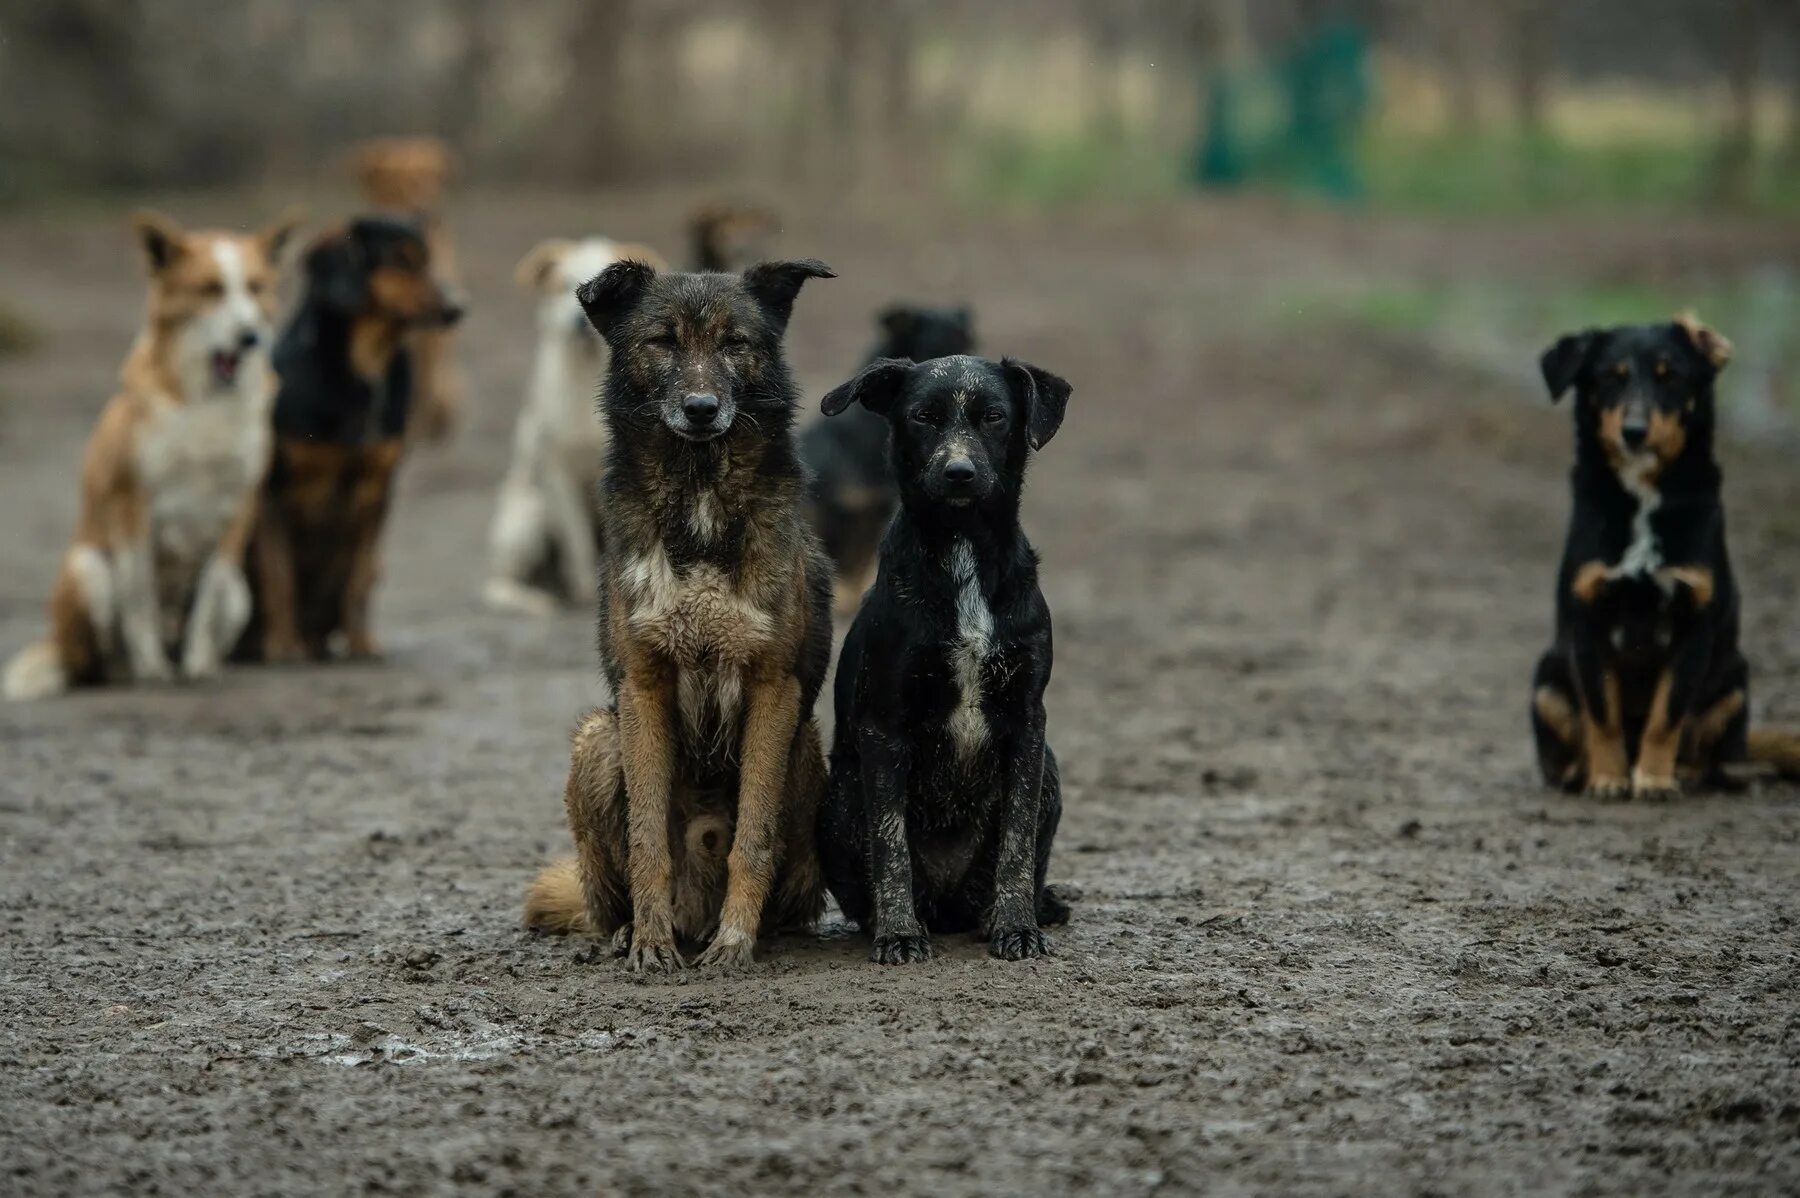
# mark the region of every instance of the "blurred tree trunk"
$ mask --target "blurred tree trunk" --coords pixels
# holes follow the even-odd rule
[[[590,1],[577,6],[577,14],[568,39],[569,86],[554,135],[544,142],[551,169],[566,180],[588,184],[615,181],[631,176],[636,166],[631,126],[634,107],[625,70],[635,40],[638,0]]]
[[[455,66],[441,86],[438,125],[441,132],[463,156],[471,156],[477,151],[487,89],[498,59],[500,31],[495,17],[501,10],[483,0],[458,0],[452,12],[459,26],[462,40]]]
[[[1729,97],[1726,126],[1716,158],[1710,185],[1712,201],[1733,208],[1748,206],[1753,191],[1756,148],[1756,106],[1760,55],[1766,11],[1763,0],[1731,0],[1720,5],[1722,19],[1714,22],[1719,34],[1722,65]]]
[[[1551,7],[1545,0],[1513,0],[1509,10],[1510,82],[1515,117],[1518,127],[1527,140],[1536,141],[1545,131],[1544,113],[1547,78],[1553,40],[1550,27]]]

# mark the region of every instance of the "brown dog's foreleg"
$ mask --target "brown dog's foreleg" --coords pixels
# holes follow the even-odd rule
[[[306,655],[298,629],[296,579],[290,534],[278,500],[270,496],[256,524],[253,539],[257,583],[255,601],[260,604],[261,656],[265,662],[284,663],[300,661]]]
[[[775,870],[777,836],[780,831],[788,760],[799,718],[799,680],[786,672],[773,677],[758,678],[749,683],[741,751],[741,775],[736,826],[729,859],[726,895],[718,932],[700,960],[702,964],[748,965],[753,959],[755,942]]]
[[[786,775],[786,797],[780,816],[781,828],[775,887],[765,913],[764,928],[770,931],[811,926],[822,913],[824,900],[823,880],[817,850],[816,816],[826,789],[828,777],[818,727],[810,717],[801,721],[792,743]]]
[[[680,969],[683,965],[676,946],[673,916],[673,865],[670,837],[673,763],[675,752],[673,724],[675,670],[663,659],[641,653],[627,667],[619,695],[618,713],[627,809],[630,889],[633,917],[628,963],[634,971]]]

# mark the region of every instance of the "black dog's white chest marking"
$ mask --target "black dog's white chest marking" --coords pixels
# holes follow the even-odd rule
[[[955,541],[947,556],[946,565],[956,589],[957,635],[948,648],[951,674],[960,695],[949,718],[948,727],[960,761],[967,762],[988,742],[989,728],[981,703],[983,666],[991,652],[994,626],[993,615],[981,590],[973,547],[964,539]]]
[[[1661,505],[1661,495],[1648,474],[1654,464],[1653,460],[1627,463],[1619,472],[1620,481],[1638,505],[1632,520],[1631,539],[1620,561],[1609,573],[1613,578],[1649,576],[1663,565],[1661,548],[1651,519]]]

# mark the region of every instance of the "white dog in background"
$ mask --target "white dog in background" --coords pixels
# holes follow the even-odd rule
[[[595,590],[598,525],[594,505],[607,445],[596,402],[608,353],[575,299],[574,289],[616,261],[629,258],[667,269],[660,257],[645,247],[595,237],[581,240],[548,240],[533,248],[519,263],[515,277],[522,288],[539,294],[538,341],[526,398],[516,426],[513,459],[501,488],[490,539],[492,563],[483,598],[494,608],[548,615],[567,603],[591,608]]]

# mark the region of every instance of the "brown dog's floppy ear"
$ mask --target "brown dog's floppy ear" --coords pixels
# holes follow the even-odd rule
[[[159,213],[143,209],[132,216],[132,226],[142,245],[152,273],[160,272],[182,252],[183,231],[175,222]]]
[[[1715,372],[1723,369],[1731,359],[1733,348],[1731,342],[1722,335],[1701,323],[1692,311],[1685,311],[1676,316],[1673,323],[1713,368]]]
[[[575,243],[567,239],[551,238],[540,242],[525,254],[515,268],[515,282],[523,290],[532,291],[544,289],[553,269],[573,247]]]
[[[1001,361],[1002,369],[1025,411],[1028,445],[1035,452],[1050,441],[1061,425],[1068,400],[1072,393],[1072,385],[1053,373],[1023,362],[1008,358]]]
[[[915,364],[909,359],[884,358],[873,361],[854,377],[826,394],[821,401],[821,412],[828,417],[838,415],[855,402],[860,402],[866,409],[884,416],[890,412],[903,383]]]
[[[655,276],[655,269],[642,261],[624,260],[610,265],[593,278],[582,284],[576,289],[576,297],[593,328],[604,338],[609,339],[621,319],[634,308]]]
[[[808,278],[835,278],[835,272],[816,258],[761,263],[747,268],[742,275],[743,284],[768,314],[778,333],[786,329],[796,295]]]
[[[1540,370],[1553,402],[1558,401],[1575,382],[1586,363],[1598,334],[1593,328],[1565,336],[1543,352],[1540,358]]]
[[[296,205],[283,211],[274,222],[256,235],[270,264],[276,267],[282,262],[285,250],[304,218],[304,211]]]

